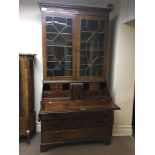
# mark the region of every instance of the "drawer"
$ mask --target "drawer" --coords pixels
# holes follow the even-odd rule
[[[76,129],[84,128],[88,128],[108,126],[112,124],[111,118],[109,117],[101,117],[103,118],[98,117],[96,118],[89,118],[73,119],[67,119],[51,120],[44,120],[43,119],[41,128],[42,132],[47,131],[60,130],[73,129],[78,128]]]
[[[109,110],[105,111],[84,111],[74,112],[54,113],[50,113],[40,114],[41,121],[44,120],[63,119],[67,119],[82,118],[89,118],[104,117],[108,117],[112,116],[113,112],[112,110],[108,111]]]
[[[88,140],[92,139],[91,140],[99,138],[102,138],[106,136],[110,136],[110,128],[108,127],[104,127],[100,128],[93,128],[79,129],[67,130],[59,131],[47,132],[43,132],[42,135],[42,143],[49,143],[63,141],[71,141],[75,140],[77,141],[84,140]]]

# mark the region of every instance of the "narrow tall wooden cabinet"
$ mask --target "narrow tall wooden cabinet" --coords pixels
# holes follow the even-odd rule
[[[34,98],[34,62],[35,54],[19,54],[19,136],[25,136],[27,137],[27,141],[29,144],[30,140],[29,138],[31,133],[36,131],[36,127],[35,123],[36,123],[35,119],[36,111],[35,113]]]
[[[39,115],[41,122],[41,143],[40,147],[41,151],[46,151],[51,147],[58,145],[75,143],[80,142],[86,142],[95,141],[102,142],[106,144],[110,144],[111,140],[113,124],[114,110],[118,110],[120,108],[115,104],[114,104],[111,98],[107,81],[107,76],[109,37],[109,14],[112,10],[109,8],[93,8],[77,6],[53,5],[45,3],[40,3],[40,7],[42,12],[43,63],[43,85],[41,107]]]

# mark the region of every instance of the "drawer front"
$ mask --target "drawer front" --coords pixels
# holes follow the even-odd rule
[[[81,129],[67,130],[59,131],[47,132],[43,132],[42,135],[42,143],[49,143],[63,141],[70,141],[77,140],[75,141],[86,140],[90,140],[90,139],[92,140],[97,138],[101,138],[106,136],[110,136],[110,128],[108,127],[104,127],[100,128],[91,128]]]
[[[71,119],[67,119],[51,120],[46,120],[48,121],[43,120],[42,123],[42,132],[47,131],[60,130],[73,129],[78,128],[76,129],[85,128],[89,128],[98,127],[109,126],[113,123],[112,122],[110,117],[104,117],[102,118],[99,117],[95,118],[91,118]]]
[[[54,113],[40,114],[41,121],[44,120],[59,119],[69,119],[80,118],[78,119],[83,118],[90,118],[103,117],[107,117],[112,116],[113,111],[112,110],[110,111],[84,111],[74,112],[58,113]]]

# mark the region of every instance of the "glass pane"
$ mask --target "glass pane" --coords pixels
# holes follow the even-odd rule
[[[80,56],[80,76],[102,76],[103,74],[103,65],[104,47],[104,37],[105,21],[103,20],[92,20],[82,19],[81,22],[81,31]]]
[[[59,31],[61,31],[66,25],[66,18],[54,17],[53,18],[53,26],[55,26],[55,28]]]
[[[54,49],[53,48],[55,47],[49,46],[46,47],[47,55],[54,55]]]
[[[92,33],[90,32],[81,32],[81,41],[89,41],[87,40],[91,37]]]
[[[67,21],[67,25],[70,25],[71,27],[72,23],[72,19],[68,18]]]
[[[102,19],[100,22],[100,31],[103,32],[104,32],[105,28],[105,23]]]
[[[104,33],[97,33],[96,36],[100,42],[103,42],[104,38]]]
[[[54,33],[58,32],[56,28],[52,25],[46,25],[46,32],[56,32]]]
[[[72,31],[72,27],[71,26],[67,26],[63,29],[62,33],[70,33],[71,35]]]
[[[62,37],[67,41],[72,42],[72,35],[70,34],[62,34]]]
[[[81,27],[86,27],[86,21],[87,20],[83,19],[81,21]]]
[[[57,61],[57,58],[56,60],[55,56],[48,56],[48,61]]]
[[[72,56],[72,48],[69,48],[65,47],[64,52],[65,50],[65,55],[69,55]]]
[[[96,61],[95,59],[94,64],[102,64],[103,62],[103,57],[96,57]]]
[[[54,69],[55,68],[57,64],[54,62],[47,62],[47,69]]]
[[[68,55],[65,56],[65,61],[72,61],[72,56]]]
[[[89,31],[93,31],[97,30],[97,29],[99,26],[99,20],[87,20],[87,26]]]
[[[64,51],[64,47],[54,47],[54,55],[58,61],[61,61],[64,57],[65,56],[64,53],[65,55]]]
[[[46,17],[46,24],[48,24],[52,22],[52,17]]]
[[[54,76],[53,70],[48,70],[47,68],[47,76]]]
[[[80,59],[80,64],[87,64],[87,57],[83,56],[81,56]]]
[[[47,40],[52,40],[58,35],[55,33],[47,33],[46,36]]]
[[[81,50],[84,50],[85,52],[86,48],[86,42],[81,42],[81,48],[80,46]]]
[[[71,18],[53,17],[46,17],[46,42],[47,60],[47,76],[72,76],[72,20]]]
[[[65,69],[61,68],[57,70],[55,68],[54,72],[54,76],[64,76],[64,70]]]
[[[63,67],[67,69],[68,70],[70,70],[72,67],[72,62],[68,62],[64,61],[62,63]]]
[[[57,36],[53,42],[53,45],[58,45],[65,46],[66,44],[66,42],[64,38],[60,35],[58,36]]]
[[[98,49],[98,41],[94,36],[92,37],[91,38],[87,43],[87,50],[90,51],[97,51]]]
[[[62,24],[66,24],[66,18],[58,17],[53,17],[53,22],[56,23]]]

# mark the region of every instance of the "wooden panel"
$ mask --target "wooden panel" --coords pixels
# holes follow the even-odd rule
[[[42,134],[42,141],[43,143],[47,143],[57,141],[62,141],[77,140],[88,139],[92,138],[90,139],[100,138],[106,136],[110,136],[109,127],[104,127],[100,128],[92,128],[82,129],[66,130],[62,131],[44,132]]]
[[[50,99],[43,102],[41,102],[45,104],[44,108],[40,113],[42,114],[50,112],[66,112],[64,113],[71,112],[88,111],[100,111],[111,110],[115,110],[119,109],[119,107],[111,102],[108,98],[106,98],[98,96],[99,97],[89,97],[88,99],[80,100],[73,100],[62,98],[54,99]]]
[[[90,118],[88,119],[92,118],[107,117],[111,116],[112,112],[113,111],[96,111],[92,112],[88,111],[80,112],[80,111],[78,112],[68,112],[64,113],[66,112],[62,113],[50,113],[40,114],[41,121],[42,120],[51,120],[51,122],[54,118],[54,120],[63,119],[72,119],[76,118],[74,119],[78,118],[80,119],[81,118]]]
[[[109,13],[113,10],[110,8],[105,8],[93,7],[81,6],[73,5],[75,6],[70,5],[58,4],[53,4],[48,2],[50,1],[40,0],[39,1],[40,8],[46,8],[48,13],[49,10],[49,12],[54,9],[54,10],[58,12],[59,11],[61,10],[59,9],[64,9],[65,12],[65,10],[69,12],[69,13],[78,14],[84,14],[84,15],[88,14],[91,15],[89,14],[93,15],[95,14],[96,16],[96,14],[104,16],[109,15]],[[43,11],[42,9],[41,11]]]
[[[35,117],[36,113],[35,113],[32,115],[31,116],[29,120],[31,130],[30,128],[31,132],[32,130],[36,130],[36,115]]]
[[[28,139],[31,132],[31,131],[35,131],[35,119],[34,94],[34,71],[33,63],[35,55],[36,54],[19,54],[20,66],[20,73],[19,77],[20,81],[19,85],[20,89],[19,97],[20,99],[20,109],[19,126],[19,135],[22,136],[27,136]]]
[[[73,119],[71,116],[71,119],[55,120],[42,121],[42,129],[41,127],[42,132],[46,131],[59,130],[71,129],[86,128],[96,127],[107,126],[111,124],[111,119],[110,117],[96,118],[98,117],[93,118],[89,119],[91,118]]]
[[[48,84],[47,82],[43,83],[43,91],[42,96],[43,100],[47,98],[56,98],[67,97],[71,97],[71,92],[70,83],[72,82],[65,83],[67,82],[60,81],[62,82],[58,81],[54,81],[56,82],[51,81],[51,83],[49,82]],[[90,82],[84,83],[86,82],[79,82],[83,84],[82,93],[85,97],[94,96],[99,96],[103,95],[106,96],[110,96],[109,93],[107,86],[105,82]],[[69,85],[66,87],[68,87],[67,89],[63,88],[64,85]],[[85,83],[86,84],[88,88],[85,87]]]
[[[42,97],[43,98],[52,98],[65,97],[70,97],[70,90],[65,90],[61,91],[51,91],[47,92],[49,91],[45,92],[44,90]]]
[[[21,82],[22,84],[21,75],[21,64],[20,63],[21,63],[19,59],[19,118],[20,117],[22,117],[23,113],[23,109],[22,104],[23,106],[22,100],[23,96],[21,95],[23,94],[22,91],[22,86]]]
[[[20,118],[19,119],[19,130],[27,130],[28,128],[28,119],[23,117],[22,117]]]
[[[29,60],[29,68],[28,75],[29,73],[28,80],[28,93],[29,91],[28,95],[29,109],[30,116],[32,114],[34,114],[34,68],[33,63],[35,63],[31,60],[30,62]]]

